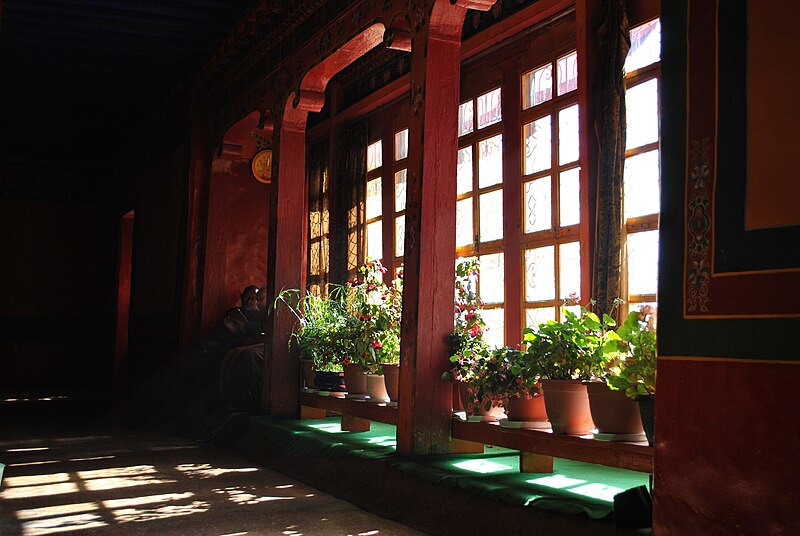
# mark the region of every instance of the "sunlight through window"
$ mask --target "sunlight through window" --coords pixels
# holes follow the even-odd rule
[[[576,485],[585,483],[585,480],[571,478],[561,475],[555,474],[557,475],[547,476],[532,480],[528,480],[527,482],[533,484],[541,485],[557,489],[565,488]]]
[[[309,427],[317,429],[324,432],[333,433],[340,433],[342,432],[341,428],[340,423],[324,423],[320,424],[310,424]]]
[[[502,464],[488,460],[483,460],[478,459],[474,460],[471,460],[454,463],[453,466],[457,468],[477,473],[485,474],[494,473],[510,470],[512,467],[508,465]]]
[[[38,536],[78,530],[98,528],[108,525],[96,514],[86,513],[69,516],[64,516],[34,521],[23,523],[22,530],[22,536]]]
[[[260,496],[254,493],[255,489],[251,488],[246,489],[239,487],[230,487],[223,489],[214,489],[213,493],[228,495],[228,500],[237,504],[256,504],[264,502],[268,502],[282,500],[291,500],[295,498],[291,496]]]
[[[105,508],[114,509],[130,507],[184,499],[193,497],[195,493],[189,492],[183,493],[173,493],[145,496],[107,500],[102,503]]]
[[[222,468],[214,468],[208,464],[186,464],[176,466],[176,470],[183,472],[191,477],[198,476],[202,478],[209,478],[219,476],[228,473],[238,473],[255,472],[259,469],[254,467],[238,468],[230,468],[226,469]]]
[[[77,484],[70,482],[52,484],[36,486],[29,486],[10,488],[6,489],[0,494],[0,498],[5,499],[15,499],[35,497],[62,494],[79,492]]]
[[[210,504],[203,501],[194,501],[185,505],[167,505],[155,508],[147,509],[128,508],[113,511],[114,518],[118,523],[151,521],[162,519],[185,516],[208,511]]]
[[[52,473],[54,474],[36,475],[13,477],[8,477],[4,480],[4,484],[8,487],[27,486],[66,482],[70,480],[68,473]]]
[[[613,502],[614,496],[624,490],[620,488],[599,483],[590,483],[568,490],[571,493],[589,497],[609,502]]]
[[[24,520],[40,519],[42,518],[72,514],[84,513],[99,510],[99,504],[92,502],[84,503],[67,504],[20,510],[16,512],[17,519]]]

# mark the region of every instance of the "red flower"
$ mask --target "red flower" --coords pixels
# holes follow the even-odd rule
[[[378,349],[382,348],[382,343],[378,340],[376,340],[370,345],[374,348]]]

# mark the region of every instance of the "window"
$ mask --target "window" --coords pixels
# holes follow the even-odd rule
[[[660,117],[659,106],[660,66],[660,21],[656,19],[631,29],[631,48],[625,63],[626,75],[626,100],[627,118],[626,157],[624,171],[624,195],[623,200],[625,223],[624,231],[626,250],[623,269],[624,275],[623,284],[627,297],[627,307],[630,311],[645,304],[655,305],[658,279],[658,221],[660,209],[659,128]]]
[[[478,283],[478,292],[485,304],[482,315],[487,325],[486,339],[491,344],[498,346],[505,344],[505,275],[503,247],[503,150],[501,88],[497,87],[461,104],[459,108],[459,144],[457,170],[456,231],[456,252],[458,257],[478,257],[482,269]]]
[[[314,144],[309,152],[309,198],[308,263],[307,286],[310,292],[316,295],[323,295],[327,292],[328,275],[330,271],[329,239],[330,235],[330,209],[328,158],[328,139],[326,138]]]
[[[577,51],[572,51],[524,73],[521,78],[522,94],[521,128],[522,132],[522,222],[524,253],[524,281],[523,292],[524,324],[532,327],[544,321],[560,319],[562,299],[571,296],[580,300],[581,278],[579,232],[580,219],[579,186],[580,171],[579,162],[580,153],[577,94]]]
[[[366,250],[368,259],[383,260],[383,185],[382,168],[383,164],[382,157],[383,149],[381,139],[367,146],[367,176],[365,210],[366,226]]]

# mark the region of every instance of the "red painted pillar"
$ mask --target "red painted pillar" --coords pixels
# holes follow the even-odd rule
[[[446,338],[453,328],[456,175],[457,159],[457,120],[460,84],[461,30],[467,7],[476,7],[477,2],[458,2],[454,5],[448,0],[435,0],[428,22],[418,16],[415,26],[417,31],[412,40],[411,111],[409,126],[409,146],[402,341],[401,356],[400,406],[398,416],[398,453],[402,455],[448,452],[452,411],[452,385],[440,378],[449,365]],[[491,0],[478,7],[488,9],[495,2]]]
[[[268,295],[273,297],[285,289],[306,289],[307,253],[308,190],[306,178],[305,147],[305,125],[307,112],[293,109],[290,96],[280,125],[278,140],[275,145],[278,149],[273,161],[276,168],[273,173],[270,238]],[[285,309],[278,307],[266,334],[268,360],[265,364],[267,376],[264,383],[263,410],[275,415],[293,417],[299,414],[300,370],[299,359],[289,353],[288,342],[295,320]]]

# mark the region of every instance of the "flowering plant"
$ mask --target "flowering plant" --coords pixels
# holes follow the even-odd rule
[[[624,390],[628,397],[635,398],[640,395],[655,394],[656,380],[657,349],[656,326],[656,312],[651,306],[645,306],[639,311],[630,312],[624,322],[619,327],[616,332],[620,339],[621,352],[609,365],[606,380],[609,386],[614,389]]]
[[[617,324],[609,314],[603,314],[602,318],[581,305],[579,314],[562,307],[562,313],[564,319],[560,322],[550,320],[541,324],[535,329],[527,328],[523,329],[523,343],[527,346],[521,370],[527,376],[536,376],[546,379],[575,379],[588,380],[604,376],[608,362],[619,354],[619,344],[620,338],[611,328]],[[565,305],[572,305],[568,300]],[[595,303],[591,301],[590,306]]]
[[[347,307],[355,333],[354,350],[346,362],[360,363],[369,373],[382,373],[382,364],[399,363],[401,314],[402,310],[402,270],[388,285],[382,280],[388,270],[377,260],[370,260],[359,268],[359,277],[347,281]]]

